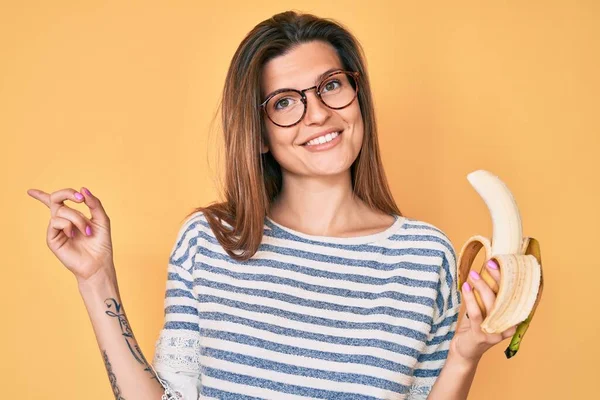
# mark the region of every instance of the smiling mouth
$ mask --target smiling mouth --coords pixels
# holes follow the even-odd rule
[[[327,134],[311,140],[301,145],[304,146],[310,146],[322,144],[326,143],[331,141],[344,132],[343,131],[341,131],[337,132],[329,133]]]

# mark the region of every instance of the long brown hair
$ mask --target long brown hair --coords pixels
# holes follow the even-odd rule
[[[387,213],[401,215],[390,191],[380,157],[373,103],[368,75],[365,66],[363,50],[356,38],[344,27],[334,20],[288,11],[276,15],[260,23],[249,32],[237,49],[230,64],[224,87],[221,105],[222,128],[224,133],[225,151],[224,201],[197,208],[187,216],[202,210],[217,239],[227,253],[236,260],[245,261],[254,255],[262,240],[265,219],[271,204],[282,188],[282,175],[281,168],[270,152],[261,155],[262,142],[266,141],[265,118],[258,110],[261,99],[260,79],[263,66],[270,60],[285,53],[298,44],[318,40],[331,44],[336,50],[344,69],[359,72],[360,76],[358,99],[364,125],[363,145],[351,169],[352,182],[354,194],[372,208]],[[222,221],[226,222],[230,226],[223,226]]]

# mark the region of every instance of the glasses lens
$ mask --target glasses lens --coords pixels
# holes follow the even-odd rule
[[[304,112],[304,105],[300,93],[292,91],[287,91],[278,94],[271,98],[266,105],[266,110],[270,119],[275,123],[283,126],[292,125],[300,120]]]
[[[347,106],[355,99],[357,92],[357,85],[354,76],[348,73],[340,72],[326,78],[319,87],[320,94],[323,101],[326,105],[332,108],[342,108]]]

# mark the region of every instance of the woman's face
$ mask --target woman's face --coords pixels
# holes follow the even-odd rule
[[[348,107],[337,110],[331,109],[321,102],[317,96],[315,90],[305,92],[307,99],[306,113],[299,123],[291,127],[281,127],[276,125],[264,115],[267,134],[267,142],[263,148],[263,152],[270,151],[285,172],[306,176],[333,175],[347,172],[358,155],[363,141],[363,122],[357,97]],[[270,60],[263,68],[261,84],[263,99],[276,90],[286,88],[301,90],[317,85],[320,76],[328,71],[343,68],[336,51],[330,44],[318,40],[299,45],[283,55]],[[337,131],[340,135],[330,143],[312,146],[306,143],[310,138]],[[288,101],[279,102],[279,108],[290,105]]]

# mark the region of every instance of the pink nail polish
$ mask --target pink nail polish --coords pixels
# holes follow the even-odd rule
[[[85,230],[87,235],[90,236],[91,236],[92,232],[90,226],[86,226],[86,229]]]
[[[471,287],[468,282],[464,282],[463,287],[463,289],[467,292],[471,292]]]
[[[474,270],[471,270],[469,274],[474,280],[478,280],[480,279],[480,275]]]
[[[89,196],[91,196],[91,192],[86,188],[83,188],[83,191]]]
[[[75,236],[75,229],[73,229],[71,233],[71,238],[74,238]]]
[[[486,265],[490,268],[496,270],[498,269],[498,267],[494,261],[493,260],[489,260]]]
[[[83,195],[79,194],[81,193],[76,192],[74,195],[74,197],[78,200],[82,200],[84,198]]]

